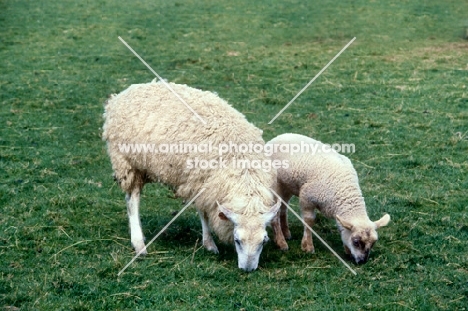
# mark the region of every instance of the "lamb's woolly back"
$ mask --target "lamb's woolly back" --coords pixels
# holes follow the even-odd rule
[[[245,169],[234,167],[232,163],[233,159],[263,160],[267,158],[262,154],[240,154],[232,150],[222,155],[222,160],[227,161],[227,168],[207,170],[196,167],[188,168],[187,160],[196,158],[219,161],[218,146],[222,143],[243,144],[247,143],[264,144],[261,131],[246,120],[244,116],[215,94],[186,86],[170,83],[170,85],[207,124],[204,124],[159,81],[146,84],[137,84],[131,86],[120,94],[112,96],[105,107],[103,140],[106,140],[114,171],[123,189],[130,188],[135,181],[123,179],[132,175],[132,170],[144,171],[146,180],[165,183],[176,187],[178,196],[188,199],[193,197],[203,188],[207,189],[194,201],[198,208],[212,213],[217,210],[216,200],[221,204],[229,203],[228,207],[234,212],[246,215],[268,212],[274,203],[274,197],[268,188],[275,183],[276,175],[274,171],[268,172],[257,169]],[[208,152],[126,153],[119,152],[119,144],[153,144],[157,146],[175,144],[211,145],[214,152]],[[217,232],[221,240],[231,239]],[[213,228],[217,231],[217,226],[213,223]]]
[[[299,197],[302,217],[310,228],[315,222],[315,210],[319,209],[325,216],[336,220],[346,252],[352,255],[357,264],[366,262],[369,256],[370,250],[378,238],[377,229],[388,224],[391,217],[387,214],[373,223],[367,215],[365,203],[359,185],[357,174],[351,162],[348,158],[333,151],[330,147],[308,137],[296,134],[285,134],[279,136],[267,143],[269,148],[273,150],[273,159],[288,161],[289,167],[278,169],[278,190],[284,201],[288,201],[293,194]],[[280,249],[287,250],[288,246],[285,237],[290,237],[285,204],[283,204],[279,215],[272,222],[272,227],[275,233],[275,240]],[[301,246],[304,251],[311,252],[315,251],[310,230],[305,225]],[[295,151],[308,146],[310,151],[292,154],[283,152],[288,145],[290,151]]]
[[[304,185],[307,184],[307,193],[303,194],[315,200],[321,211],[325,216],[334,218],[337,215],[345,219],[367,217],[364,199],[361,192],[357,174],[350,160],[346,157],[328,148],[323,148],[324,144],[318,141],[303,135],[289,133],[277,136],[266,144],[308,144],[316,146],[316,152],[290,154],[279,152],[272,154],[273,159],[278,159],[284,161],[288,161],[289,165],[288,169],[282,168],[278,168],[278,182],[294,195],[299,196],[299,192]]]

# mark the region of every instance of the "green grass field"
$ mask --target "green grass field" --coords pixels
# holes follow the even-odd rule
[[[468,2],[455,0],[381,1],[224,1],[45,1],[1,0],[0,11],[0,310],[467,310],[468,300],[468,42],[464,39],[468,25]],[[349,156],[357,169],[371,219],[379,219],[386,211],[393,217],[389,226],[379,230],[379,239],[366,265],[350,265],[358,272],[355,277],[315,238],[316,254],[304,254],[300,249],[302,225],[290,216],[293,239],[288,252],[281,252],[270,242],[262,253],[258,271],[247,274],[238,269],[234,246],[220,245],[220,256],[201,249],[201,227],[194,208],[190,208],[149,249],[150,255],[138,260],[118,278],[117,274],[132,258],[124,196],[112,178],[112,170],[101,135],[103,104],[109,94],[120,92],[131,84],[150,82],[155,76],[117,39],[120,35],[165,79],[218,93],[263,131],[266,140],[285,132],[301,133],[328,143],[354,143],[357,151]],[[147,240],[153,237],[183,205],[168,188],[154,184],[146,186],[142,201],[142,223]],[[271,125],[267,123],[352,38],[358,39]],[[340,236],[333,221],[320,216],[314,229],[344,257]],[[298,210],[296,199],[291,205]]]

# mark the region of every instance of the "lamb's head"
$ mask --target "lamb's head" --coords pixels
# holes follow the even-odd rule
[[[238,256],[238,267],[248,272],[257,269],[260,256],[264,245],[269,239],[267,234],[266,227],[275,216],[281,204],[279,200],[267,213],[259,213],[252,215],[244,215],[235,213],[225,206],[218,204],[219,212],[219,217],[224,220],[230,220],[234,225],[233,234],[234,242]]]
[[[370,221],[366,216],[366,219],[354,219],[351,221],[345,220],[336,215],[336,219],[343,243],[347,254],[353,257],[357,264],[362,264],[367,262],[371,249],[378,239],[377,230],[379,228],[387,225],[390,220],[390,216],[386,213],[382,218],[374,222]]]

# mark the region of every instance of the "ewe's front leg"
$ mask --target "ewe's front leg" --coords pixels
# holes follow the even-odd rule
[[[203,234],[202,232],[203,238],[203,244],[206,249],[213,252],[217,254],[219,253],[218,249],[213,239],[209,228],[208,221],[206,213],[203,212],[199,210],[198,211],[200,217],[202,228]]]
[[[131,238],[131,242],[137,254],[141,252],[142,256],[147,254],[146,248],[144,242],[144,238],[141,226],[139,211],[140,195],[140,189],[134,189],[131,193],[127,193],[126,196],[127,209],[129,220]]]
[[[316,217],[315,206],[311,204],[300,199],[301,211],[302,217],[305,222],[308,226],[312,228],[315,222]],[[301,242],[301,247],[304,252],[314,253],[315,251],[312,239],[312,232],[304,225],[304,231],[303,238]]]

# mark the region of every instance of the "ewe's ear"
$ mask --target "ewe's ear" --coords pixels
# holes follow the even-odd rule
[[[353,225],[350,223],[344,220],[337,215],[336,214],[336,219],[339,224],[343,227],[351,231],[352,231]]]
[[[275,217],[278,211],[281,206],[281,200],[277,200],[279,201],[274,205],[272,207],[268,212],[263,215],[265,221],[268,223]]]
[[[382,218],[374,222],[374,223],[377,229],[384,226],[388,225],[388,224],[390,220],[390,216],[389,214],[385,214]]]
[[[238,223],[236,222],[237,218],[237,215],[226,207],[220,204],[218,203],[220,202],[216,202],[218,206],[219,213],[218,216],[223,220],[229,220],[235,223]]]

